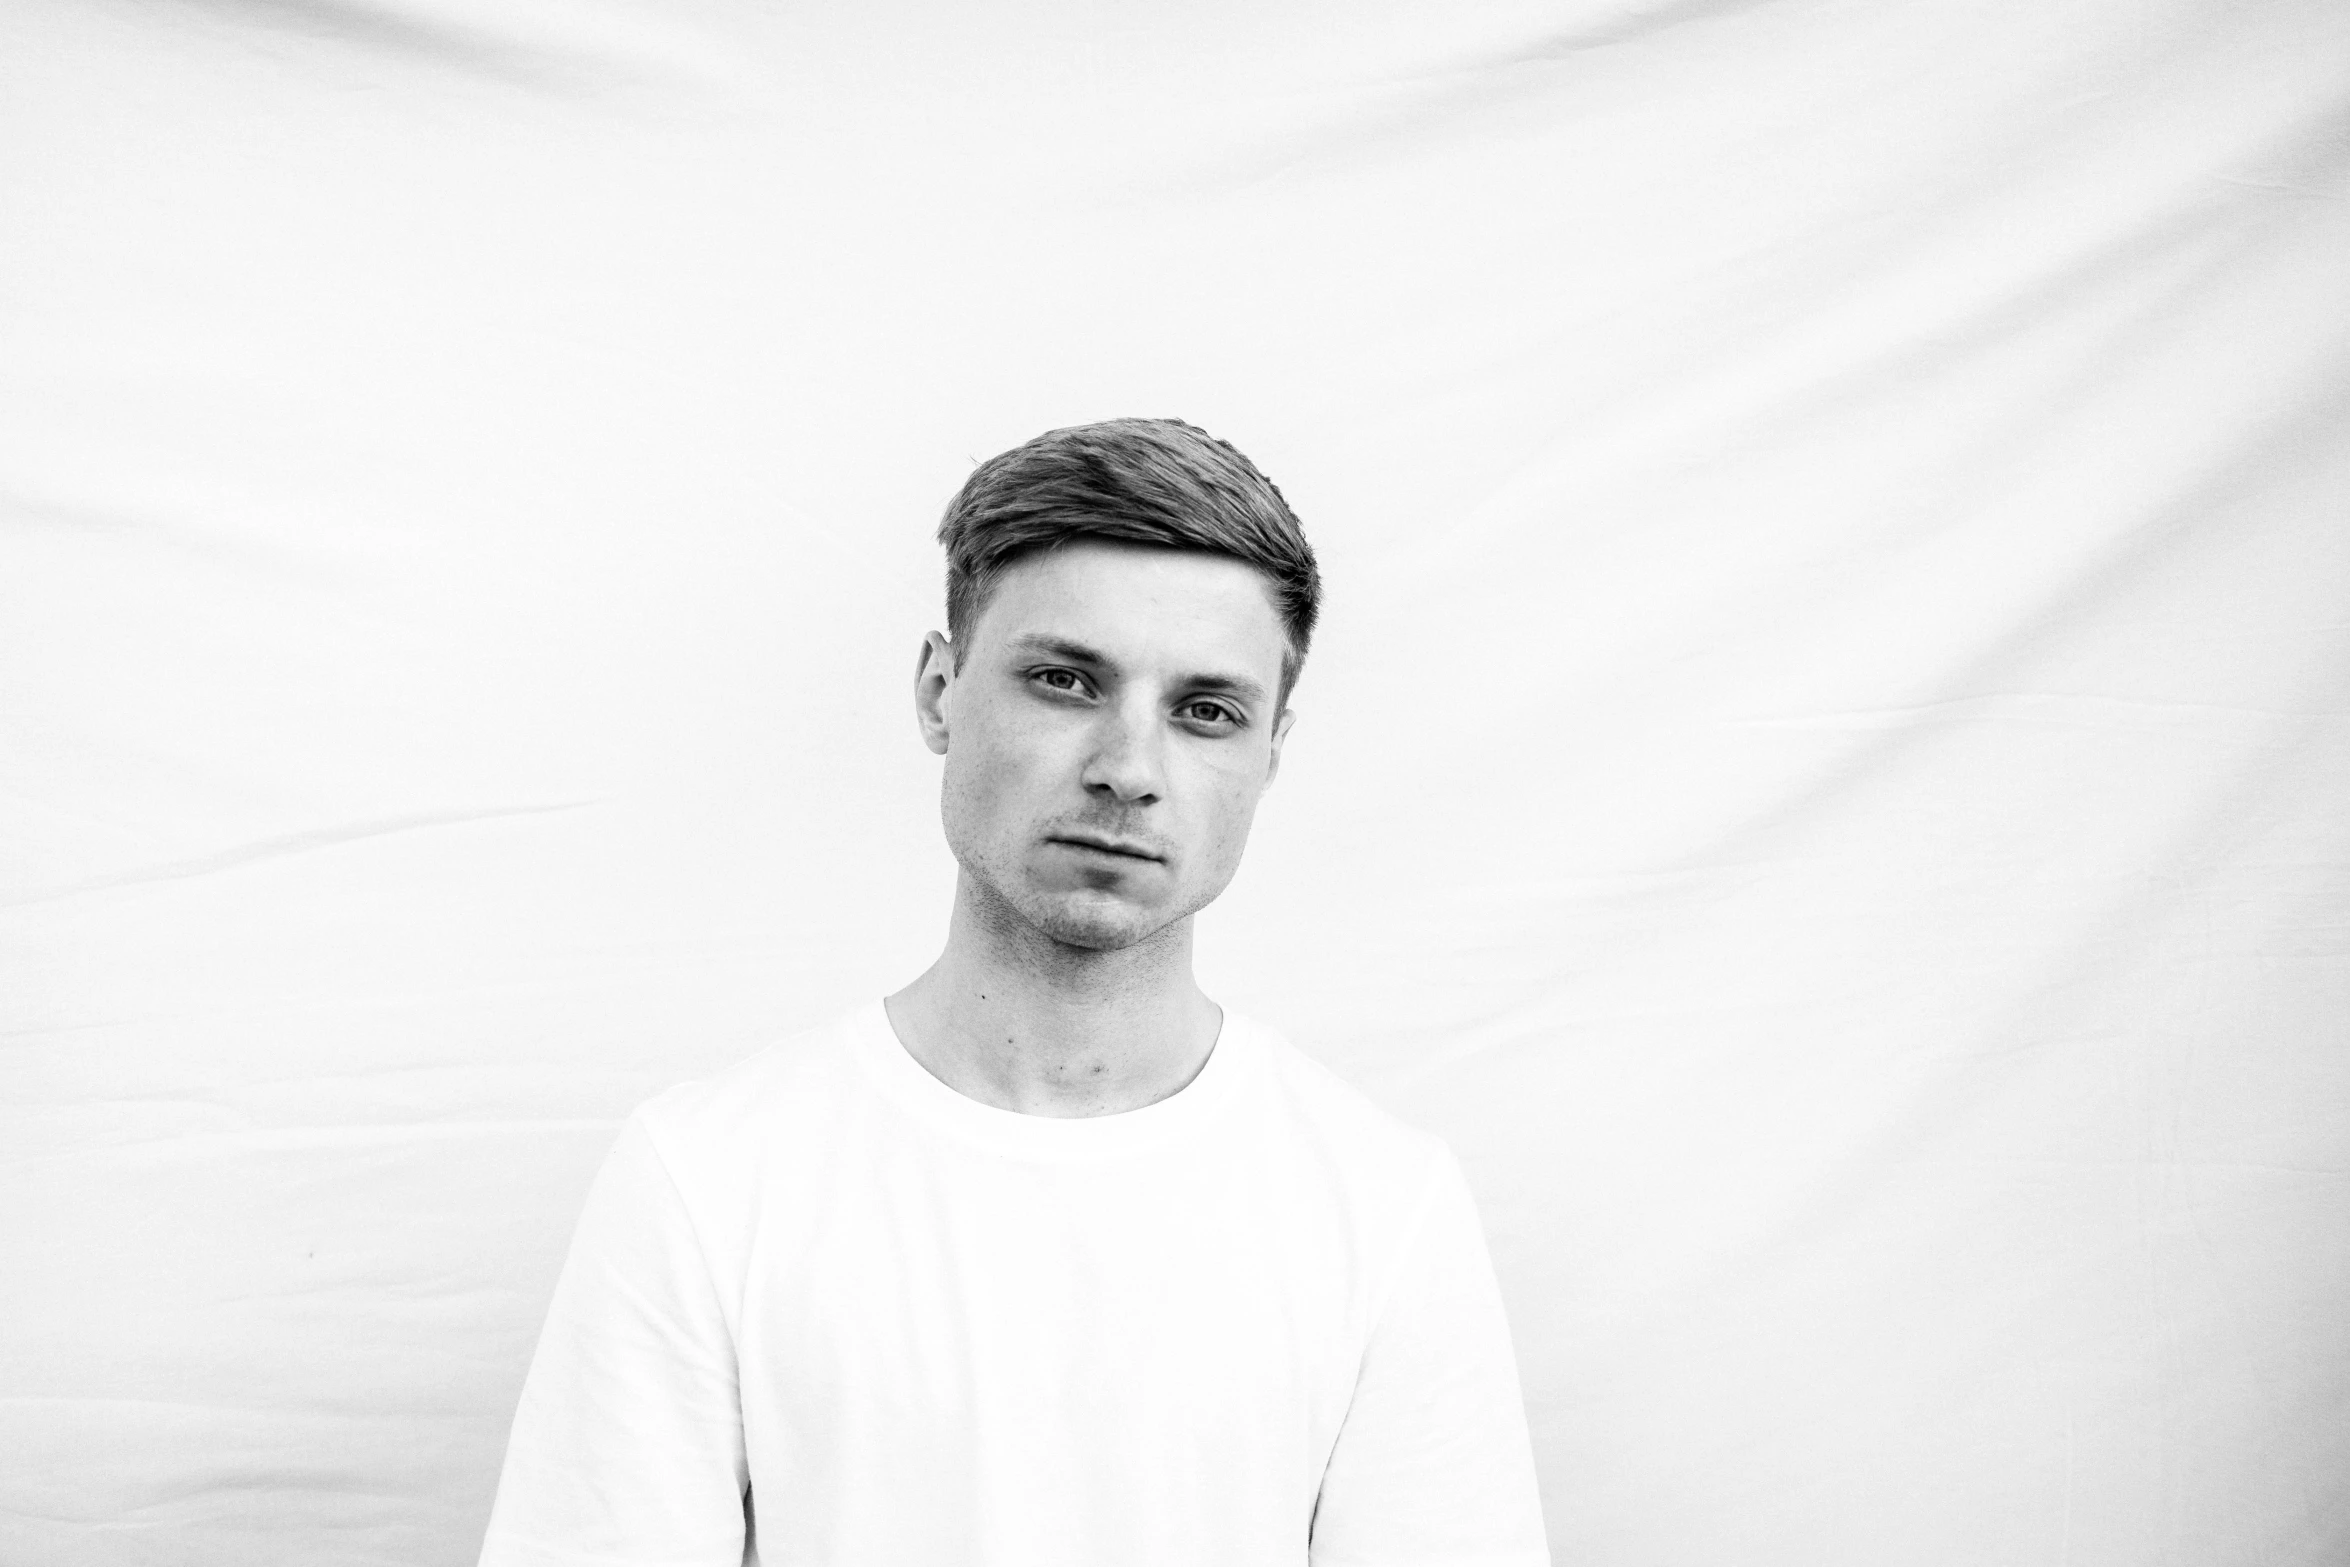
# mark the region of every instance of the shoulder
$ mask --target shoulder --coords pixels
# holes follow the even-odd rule
[[[1285,1108],[1319,1132],[1364,1155],[1421,1163],[1445,1153],[1440,1138],[1407,1122],[1269,1026],[1251,1019],[1235,1018],[1234,1022],[1247,1031],[1272,1093]]]
[[[1298,1154],[1322,1167],[1357,1196],[1377,1199],[1383,1207],[1417,1208],[1454,1169],[1452,1154],[1440,1138],[1403,1120],[1268,1026],[1241,1018],[1259,1060],[1266,1104]]]
[[[786,1037],[709,1076],[677,1084],[639,1105],[630,1118],[631,1128],[642,1135],[683,1186],[742,1175],[777,1152],[802,1147],[838,1121],[857,1084],[856,1045],[866,1008]]]

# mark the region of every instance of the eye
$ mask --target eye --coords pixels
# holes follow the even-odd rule
[[[1240,714],[1220,701],[1195,699],[1181,705],[1177,710],[1177,716],[1187,722],[1208,727],[1238,727],[1243,721]]]
[[[1057,692],[1080,694],[1087,689],[1083,678],[1074,671],[1060,667],[1049,667],[1030,671],[1029,679]]]

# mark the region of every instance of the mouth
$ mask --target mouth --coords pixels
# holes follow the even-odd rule
[[[1139,844],[1124,840],[1083,834],[1061,834],[1052,836],[1048,841],[1101,854],[1157,864],[1161,857],[1149,851]]]

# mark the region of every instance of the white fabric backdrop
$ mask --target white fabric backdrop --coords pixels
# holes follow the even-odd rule
[[[0,808],[6,809],[0,1217],[0,1563],[456,1565],[475,1549],[524,1362],[586,1177],[634,1101],[900,983],[935,950],[950,876],[906,691],[939,591],[930,524],[972,461],[1057,423],[1172,412],[1235,440],[1284,486],[1324,555],[1331,597],[1287,761],[1239,884],[1202,922],[1210,985],[1455,1143],[1480,1191],[1514,1317],[1561,1563],[2250,1567],[2350,1560],[2350,42],[2334,0],[1738,0],[779,6],[736,0],[18,0],[0,18]]]

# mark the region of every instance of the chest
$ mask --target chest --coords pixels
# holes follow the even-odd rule
[[[741,1356],[746,1413],[760,1399],[793,1424],[919,1448],[928,1433],[988,1433],[1035,1443],[1143,1443],[1134,1461],[1193,1462],[1238,1431],[1277,1437],[1309,1466],[1335,1435],[1358,1371],[1369,1289],[1341,1199],[1275,1164],[1243,1158],[1041,1165],[979,1159],[956,1161],[880,1149],[855,1168],[776,1199],[793,1205],[785,1221],[763,1227],[742,1283]]]

